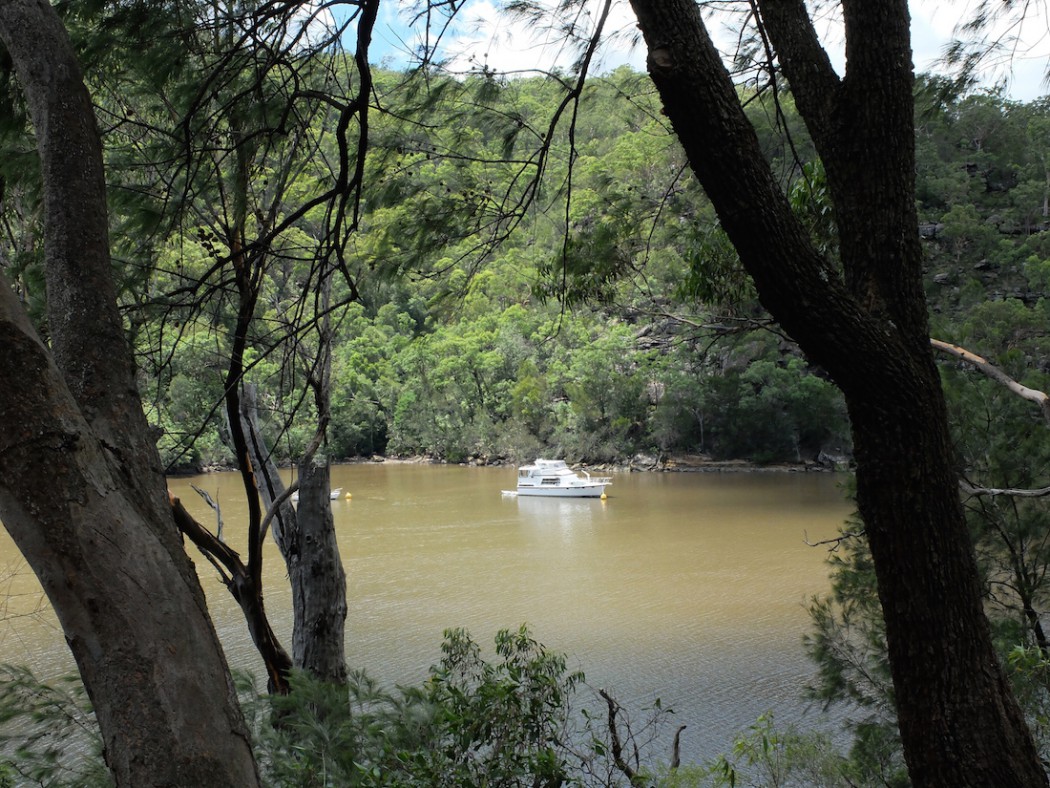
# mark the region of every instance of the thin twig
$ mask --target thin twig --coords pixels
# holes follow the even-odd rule
[[[808,533],[804,531],[804,540],[805,544],[812,547],[830,545],[829,552],[836,552],[840,546],[849,539],[861,537],[865,535],[865,531],[862,529],[858,531],[845,532],[834,538],[810,542],[808,539]]]

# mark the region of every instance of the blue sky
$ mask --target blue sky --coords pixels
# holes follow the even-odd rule
[[[560,36],[515,23],[499,11],[499,0],[466,0],[453,35],[448,40],[444,55],[455,56],[455,65],[462,70],[481,63],[497,70],[518,71],[558,64],[567,66],[573,56],[564,50]],[[1044,81],[1050,50],[1050,31],[1045,11],[1035,11],[1039,15],[1028,20],[1020,43],[1009,52],[1009,70],[1001,63],[988,69],[989,82],[1007,77],[1009,95],[1018,100],[1027,101],[1050,93]],[[937,64],[957,22],[963,18],[974,0],[912,0],[912,23],[914,59],[918,71],[937,70]],[[412,45],[412,34],[397,3],[387,0],[381,6],[381,15],[374,34],[372,51],[376,62],[386,58],[393,67],[407,63],[405,47]],[[645,53],[640,47],[630,48],[625,41],[604,50],[601,67],[612,68],[627,63],[640,70],[644,69]],[[621,0],[614,9],[610,22],[612,28],[630,32],[635,28],[628,2]],[[824,23],[830,53],[841,69],[843,58],[834,45],[837,27],[833,19]],[[711,28],[717,37],[719,24]]]

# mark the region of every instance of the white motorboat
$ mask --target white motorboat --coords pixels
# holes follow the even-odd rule
[[[516,494],[520,496],[555,497],[604,497],[606,487],[612,484],[612,477],[591,477],[585,470],[582,476],[570,469],[564,461],[537,459],[534,463],[519,467],[518,471],[517,490],[503,492],[507,494]]]
[[[337,500],[341,497],[342,493],[342,488],[335,488],[330,491],[329,496],[330,500]],[[298,503],[299,499],[299,493],[300,492],[296,491],[292,494],[291,499],[293,503]]]

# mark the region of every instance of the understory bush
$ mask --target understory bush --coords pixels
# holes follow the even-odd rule
[[[637,712],[637,720],[606,691],[589,689],[581,672],[570,670],[565,657],[547,649],[522,628],[497,633],[494,659],[486,659],[480,646],[462,629],[446,631],[441,659],[421,685],[384,689],[362,671],[352,672],[346,685],[325,684],[300,673],[293,676],[290,695],[270,696],[260,692],[249,675],[237,678],[263,784],[277,788],[444,786],[448,788],[555,786],[647,788],[724,788],[737,786],[839,788],[884,785],[877,770],[868,772],[863,763],[840,756],[828,735],[776,727],[771,713],[737,736],[731,751],[701,764],[677,764],[677,738],[673,754],[663,749],[672,710],[658,702]],[[4,667],[0,669],[0,787],[27,785],[96,788],[113,785],[102,758],[101,738],[80,681],[70,678],[51,684],[40,682],[25,668]]]
[[[462,628],[446,631],[441,659],[421,686],[382,689],[362,671],[352,673],[346,687],[327,686],[299,673],[294,679],[291,696],[261,697],[250,684],[245,685],[248,715],[256,735],[258,761],[268,783],[277,786],[605,786],[641,784],[646,758],[654,753],[657,731],[668,711],[658,705],[646,712],[641,726],[634,726],[613,698],[602,693],[602,714],[575,707],[584,684],[584,673],[569,670],[565,657],[541,646],[525,628],[499,631],[495,639],[495,660],[486,660],[479,645]]]

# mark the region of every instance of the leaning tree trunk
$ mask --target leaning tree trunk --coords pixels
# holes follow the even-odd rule
[[[766,307],[816,363],[823,365],[843,391],[850,414],[857,461],[858,502],[872,551],[884,616],[901,734],[910,775],[916,786],[1044,786],[1047,780],[1030,735],[994,651],[982,603],[976,563],[961,507],[943,396],[929,343],[914,200],[914,143],[907,3],[903,0],[844,0],[849,68],[840,81],[820,45],[802,0],[758,0],[763,27],[825,165],[839,233],[842,270],[816,252],[765,161],[735,88],[708,35],[695,0],[631,0],[649,50],[648,67],[674,129]]]
[[[4,0],[0,5],[0,35],[26,93],[41,160],[45,206],[45,247],[51,350],[40,342],[6,280],[0,287],[0,517],[41,582],[58,617],[96,711],[105,747],[105,757],[118,786],[251,786],[259,783],[251,748],[224,656],[208,617],[203,594],[171,518],[156,450],[152,445],[136,390],[130,351],[124,336],[110,266],[101,147],[89,98],[60,20],[45,0]]]

